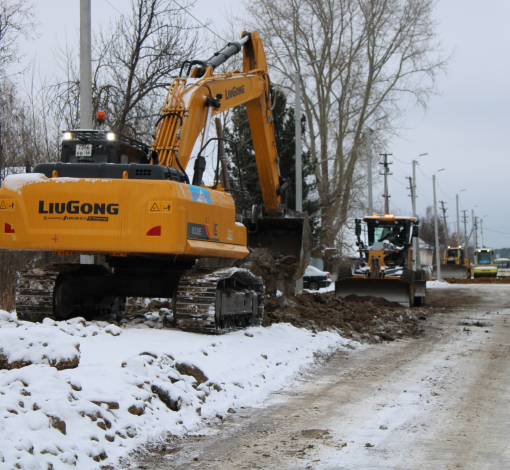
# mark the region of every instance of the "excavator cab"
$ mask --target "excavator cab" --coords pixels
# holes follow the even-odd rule
[[[68,130],[63,133],[61,152],[61,162],[74,164],[81,163],[138,164],[149,164],[149,147],[143,143],[114,132],[98,130]]]

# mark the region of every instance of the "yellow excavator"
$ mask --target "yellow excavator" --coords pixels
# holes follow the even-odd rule
[[[380,297],[390,301],[396,302],[408,307],[425,305],[426,295],[426,281],[425,272],[421,269],[413,270],[412,238],[418,237],[418,230],[417,219],[413,217],[397,217],[391,214],[380,216],[375,215],[362,218],[366,226],[368,238],[367,246],[361,239],[362,228],[360,219],[355,220],[356,233],[358,250],[360,254],[359,266],[355,269],[349,264],[342,265],[339,269],[338,278],[335,284],[335,296],[340,297],[345,297],[349,295]]]
[[[448,246],[444,253],[443,260],[443,264],[441,264],[441,277],[446,278],[467,278],[469,279],[473,277],[473,267],[465,255],[464,249],[461,246],[455,247]],[[433,278],[437,278],[437,268],[434,266],[433,273]]]
[[[256,31],[243,33],[240,41],[230,43],[206,61],[191,61],[183,65],[180,76],[172,82],[157,124],[152,147],[106,130],[72,130],[64,133],[61,162],[37,164],[33,173],[7,177],[0,189],[0,248],[12,250],[47,250],[62,255],[104,255],[107,266],[92,264],[55,264],[24,272],[19,276],[16,299],[18,318],[39,322],[45,317],[63,319],[75,316],[94,316],[122,311],[127,296],[172,298],[176,326],[186,330],[215,333],[262,324],[264,286],[261,278],[238,266],[250,253],[247,241],[258,247],[263,246],[298,260],[287,279],[300,279],[307,265],[311,243],[307,215],[288,210],[285,195],[291,181],[280,176],[273,117],[273,94],[261,39]],[[220,163],[213,160],[211,181],[205,185],[206,149],[211,142],[225,139],[208,137],[212,119],[216,114],[246,103],[263,199],[263,206],[237,210],[231,193],[237,190],[243,198],[242,178],[237,189],[230,189],[226,171],[220,171]],[[233,70],[225,73],[214,73],[214,69],[242,50],[244,71]],[[200,135],[199,151],[195,158],[192,182],[185,172]]]

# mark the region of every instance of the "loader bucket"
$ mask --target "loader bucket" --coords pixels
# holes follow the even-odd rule
[[[441,278],[471,278],[470,271],[467,267],[462,265],[446,264],[441,264]],[[437,280],[437,267],[434,265],[432,277]]]
[[[351,277],[349,278],[340,279],[335,282],[335,297],[345,297],[349,295],[356,295],[362,297],[376,297],[383,298],[389,301],[398,303],[407,307],[412,307],[411,298],[411,288],[410,284],[399,279],[386,278],[382,279],[372,279]]]
[[[249,233],[248,238],[248,245],[252,252],[246,260],[251,264],[263,271],[266,288],[269,292],[279,290],[286,295],[294,295],[295,281],[303,276],[304,272],[310,261],[312,240],[307,213],[288,211],[284,217],[279,217],[266,216],[258,220],[256,230]],[[268,267],[268,262],[272,264]]]

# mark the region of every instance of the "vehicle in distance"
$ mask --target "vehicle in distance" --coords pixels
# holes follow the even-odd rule
[[[506,258],[499,258],[494,260],[494,262],[497,267],[497,277],[510,277],[510,259]]]
[[[329,272],[322,271],[317,268],[313,266],[309,265],[306,269],[303,278],[303,288],[311,290],[319,290],[319,288],[326,288],[331,284],[331,280],[329,278]]]

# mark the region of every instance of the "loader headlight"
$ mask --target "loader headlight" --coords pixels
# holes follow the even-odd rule
[[[73,138],[73,134],[70,132],[64,132],[63,136],[63,140],[72,140]]]
[[[112,132],[108,132],[106,135],[107,140],[110,141],[116,140],[117,138],[116,134]]]

